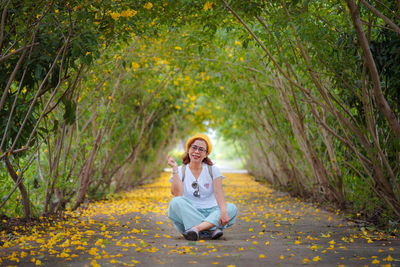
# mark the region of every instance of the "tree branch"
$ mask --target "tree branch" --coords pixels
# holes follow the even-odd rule
[[[4,32],[5,24],[5,20],[6,18],[9,5],[11,2],[11,0],[9,0],[3,10],[1,19],[0,32],[0,53],[1,51],[3,46]]]
[[[365,6],[375,15],[380,18],[393,29],[396,33],[400,35],[400,27],[399,27],[391,20],[374,7],[364,0],[360,0],[364,5]]]

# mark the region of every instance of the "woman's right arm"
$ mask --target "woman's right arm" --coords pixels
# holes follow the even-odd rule
[[[172,195],[177,196],[182,196],[183,194],[183,184],[179,176],[178,171],[178,166],[174,159],[172,157],[168,156],[168,164],[172,169],[174,173],[173,174],[171,186],[171,191]]]

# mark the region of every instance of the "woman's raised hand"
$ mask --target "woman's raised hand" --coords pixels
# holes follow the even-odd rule
[[[178,168],[178,166],[173,157],[169,156],[168,157],[168,164],[175,172]]]

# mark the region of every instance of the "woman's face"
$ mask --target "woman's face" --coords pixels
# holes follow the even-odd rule
[[[190,160],[191,162],[200,163],[207,157],[207,144],[205,141],[201,140],[195,140],[190,146],[188,151]]]

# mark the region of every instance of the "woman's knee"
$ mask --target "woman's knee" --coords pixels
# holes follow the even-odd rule
[[[237,208],[235,204],[231,203],[227,203],[227,207],[228,215],[229,213],[230,217],[233,217],[237,215]]]
[[[186,202],[185,197],[181,196],[177,196],[177,197],[172,198],[169,204],[169,208],[171,209],[175,209],[176,207],[181,205],[183,203],[181,202]]]

